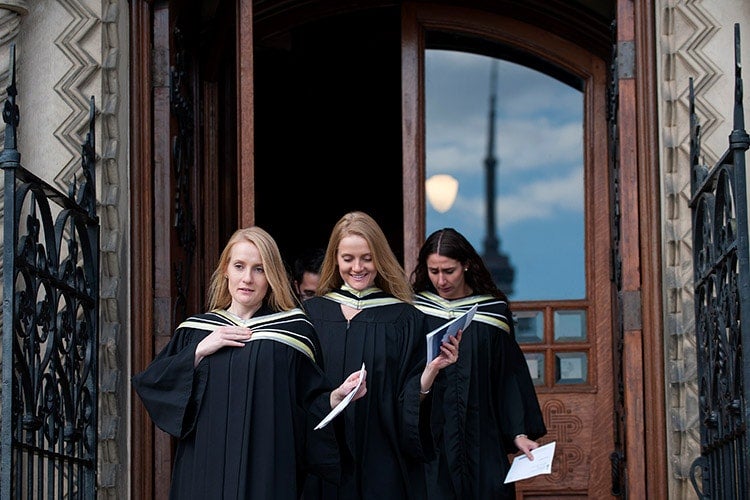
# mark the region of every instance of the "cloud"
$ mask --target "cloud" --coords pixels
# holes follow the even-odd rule
[[[532,219],[541,219],[557,217],[562,212],[583,214],[583,170],[580,166],[567,172],[565,176],[541,179],[520,186],[509,195],[502,195],[498,197],[495,208],[496,220],[499,229],[505,229],[513,225],[525,222]],[[474,220],[485,221],[485,203],[483,192],[479,193],[475,192],[468,196],[458,196],[454,206],[456,211],[464,215],[465,220]]]
[[[468,53],[431,50],[427,52],[425,78],[425,87],[428,118],[434,116],[438,121],[460,119],[475,115],[481,116],[481,122],[485,126],[490,96],[490,69],[493,59]],[[581,92],[545,74],[518,64],[498,60],[498,77],[496,85],[496,108],[499,114],[511,117],[549,115],[551,110],[562,115],[580,115],[582,109]]]
[[[579,297],[585,294],[584,238],[583,121],[583,93],[546,75],[514,63],[499,61],[495,111],[495,145],[497,200],[495,207],[497,234],[517,271],[514,297],[534,298],[553,297]],[[459,229],[481,253],[487,233],[484,163],[487,155],[490,102],[490,78],[491,58],[467,53],[427,50],[425,86],[426,98],[426,174],[450,173],[460,181],[458,196],[449,212],[439,214],[428,207],[426,221],[427,234],[442,227],[450,226]]]
[[[582,134],[582,121],[554,125],[547,117],[513,121],[504,120],[497,125],[494,155],[503,174],[553,169],[557,169],[562,164],[581,163],[583,154]],[[449,173],[454,174],[469,173],[483,167],[487,154],[487,142],[486,133],[476,132],[484,129],[480,127],[458,127],[448,123],[434,123],[429,125],[426,160],[428,173]]]
[[[511,63],[501,61],[496,105],[494,151],[502,175],[512,175],[517,172],[557,170],[562,165],[581,164],[583,153],[583,98],[581,92],[539,72]],[[490,104],[489,95],[490,58],[471,54],[445,51],[429,51],[426,86],[426,113],[427,173],[448,173],[458,176],[475,172],[483,167],[487,154]]]

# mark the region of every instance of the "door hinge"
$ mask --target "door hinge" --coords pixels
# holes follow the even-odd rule
[[[622,308],[622,316],[623,328],[625,331],[634,330],[642,330],[642,324],[641,294],[640,290],[635,290],[631,291],[620,291],[620,300]]]
[[[618,79],[634,78],[635,74],[635,56],[634,41],[622,41],[617,43],[617,63]]]

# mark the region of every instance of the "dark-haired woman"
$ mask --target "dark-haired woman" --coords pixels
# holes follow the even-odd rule
[[[477,303],[478,307],[472,322],[463,334],[460,356],[456,363],[443,369],[434,382],[434,423],[438,441],[437,457],[425,467],[429,499],[462,499],[471,498],[496,499],[515,498],[514,483],[503,484],[509,465],[507,454],[521,451],[532,459],[531,451],[539,446],[535,440],[547,433],[533,384],[522,352],[514,337],[514,324],[507,297],[495,284],[481,257],[463,235],[449,227],[432,233],[420,249],[417,265],[412,275],[413,287],[416,293],[415,306],[426,314],[429,331],[463,313]]]

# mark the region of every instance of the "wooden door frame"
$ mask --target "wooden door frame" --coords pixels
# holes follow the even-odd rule
[[[574,471],[561,470],[559,474],[572,480],[562,489],[572,494],[600,497],[608,492],[611,484],[609,456],[614,447],[614,435],[612,427],[608,432],[592,433],[593,423],[601,419],[614,420],[614,383],[611,369],[612,321],[612,287],[609,281],[609,260],[611,244],[609,210],[597,210],[593,193],[609,192],[609,170],[607,166],[606,85],[606,62],[586,50],[545,30],[517,20],[467,9],[406,4],[402,35],[418,43],[403,44],[408,53],[402,60],[417,61],[417,70],[406,68],[402,69],[420,75],[413,80],[423,80],[425,32],[432,31],[458,34],[510,46],[549,62],[581,80],[583,86],[584,112],[584,187],[586,278],[587,297],[577,306],[568,300],[565,307],[580,307],[587,311],[587,331],[593,332],[588,350],[590,367],[586,386],[565,389],[543,386],[537,388],[542,406],[552,415],[562,410],[570,420],[569,425],[581,425],[585,443],[584,448],[578,448],[576,443],[560,442],[558,452],[563,456],[574,456],[583,451],[590,458]],[[425,160],[423,148],[424,132],[422,125],[410,127],[420,131],[413,144],[404,144],[404,154],[410,153],[412,162],[417,162],[421,178],[414,188],[423,191]],[[421,85],[410,93],[404,91],[404,108],[411,108],[410,113],[424,123],[424,89]],[[517,485],[517,496],[550,494],[549,485],[542,479]],[[566,428],[558,414],[556,421],[547,422],[551,436],[566,437]],[[514,310],[539,310],[539,303],[516,303]],[[554,358],[546,353],[547,370],[552,369]],[[418,248],[406,255],[418,255]],[[562,304],[548,302],[547,306]],[[583,412],[577,415],[573,408]],[[551,343],[546,350],[552,352]],[[415,237],[423,238],[423,232]]]
[[[130,180],[131,276],[130,280],[131,303],[138,303],[138,307],[130,307],[131,329],[131,374],[142,371],[153,357],[153,274],[152,270],[153,254],[153,214],[151,204],[154,197],[152,163],[153,153],[151,115],[153,105],[151,92],[152,80],[152,39],[151,22],[153,14],[152,5],[144,1],[131,1],[130,6],[130,65],[132,73],[130,77],[130,143],[131,171]],[[155,468],[154,447],[155,434],[153,424],[144,407],[136,401],[136,395],[131,391],[130,419],[132,447],[130,469],[131,498],[155,498],[154,481]]]
[[[628,495],[634,498],[667,498],[667,464],[663,319],[660,181],[658,154],[658,130],[655,22],[654,4],[647,0],[617,0],[617,31],[616,40],[618,53],[626,55],[624,62],[632,60],[632,66],[618,66],[618,152],[620,203],[620,253],[622,261],[622,286],[619,299],[622,304],[623,342],[623,375],[626,415],[625,419],[627,472],[626,485]]]
[[[217,260],[216,210],[194,210],[201,199],[208,208],[216,205],[216,162],[216,136],[206,135],[199,142],[193,135],[200,129],[197,109],[182,109],[183,115],[176,117],[174,102],[189,102],[188,106],[202,106],[201,113],[205,124],[217,120],[215,90],[209,85],[204,86],[204,97],[209,101],[207,105],[199,104],[196,65],[191,69],[179,66],[188,51],[177,33],[186,33],[188,17],[184,5],[175,0],[156,3],[144,0],[130,3],[131,110],[130,115],[131,180],[130,184],[131,294],[131,357],[130,374],[141,373],[171,339],[177,321],[199,308],[203,299],[197,291],[203,289],[211,270],[203,269]],[[174,455],[174,438],[155,427],[138,397],[131,390],[131,498],[168,498]],[[200,165],[208,165],[208,186],[202,192],[199,187]],[[197,145],[203,143],[204,151],[199,162]],[[185,226],[174,227],[177,220]]]
[[[468,8],[406,2],[402,8],[402,128],[404,215],[404,242],[405,268],[409,274],[415,266],[419,249],[424,240],[425,222],[425,204],[424,183],[425,179],[424,116],[424,61],[422,56],[425,48],[424,34],[426,30],[457,33],[492,40],[512,46],[551,62],[573,74],[579,75],[584,81],[589,80],[593,55],[583,55],[583,51],[571,42],[558,37],[545,30],[515,19]],[[591,114],[586,120],[600,119]],[[606,124],[602,121],[601,134]]]
[[[252,0],[238,0],[237,20],[238,19],[236,36],[237,40],[237,110],[238,122],[237,127],[238,189],[239,196],[238,203],[238,219],[241,227],[251,226],[255,222],[254,141],[254,85],[253,81],[254,69],[253,18]]]
[[[666,427],[664,380],[659,178],[656,91],[654,11],[648,0],[617,0],[618,44],[632,44],[635,51],[634,76],[621,79],[619,103],[621,210],[628,215],[621,220],[623,269],[629,271],[623,292],[637,298],[637,307],[626,320],[625,353],[627,416],[628,494],[634,497],[667,498]],[[156,147],[153,141],[153,63],[151,23],[154,15],[154,3],[147,0],[132,0],[130,4],[130,137],[131,305],[131,351],[130,373],[140,372],[152,360],[155,337],[172,334],[154,329],[154,215],[152,203],[155,198],[152,165]],[[418,249],[424,238],[424,168],[423,119],[424,98],[420,93],[424,77],[419,55],[424,43],[415,30],[405,31],[402,55],[403,119],[404,264],[408,271],[413,269]],[[253,87],[252,0],[239,0],[237,15],[237,84],[239,193],[238,216],[240,224],[248,225],[254,222],[253,169]],[[154,455],[156,437],[151,420],[131,392],[131,498],[160,498],[171,474],[171,461]],[[424,19],[413,4],[406,3],[402,23],[441,22],[456,26],[455,12],[461,9],[450,8],[451,19]],[[542,31],[539,36],[552,36]]]

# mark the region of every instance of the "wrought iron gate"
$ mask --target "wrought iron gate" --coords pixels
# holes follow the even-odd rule
[[[710,169],[700,161],[700,127],[695,111],[695,100],[692,78],[690,82],[690,105],[691,127],[690,145],[693,228],[693,245],[696,331],[700,398],[699,405],[701,444],[701,456],[696,459],[691,469],[691,481],[699,497],[725,500],[750,498],[750,475],[748,471],[750,447],[748,395],[750,380],[750,358],[744,356],[743,346],[750,347],[750,269],[748,263],[747,187],[745,153],[750,144],[750,139],[744,128],[743,93],[741,74],[739,25],[735,25],[735,90],[733,130],[729,136],[729,146],[718,162]]]
[[[0,499],[39,498],[87,499],[96,497],[98,376],[99,220],[96,214],[95,178],[94,101],[91,97],[88,133],[82,147],[82,172],[78,180],[73,178],[68,194],[63,194],[21,166],[16,140],[19,112],[16,102],[15,69],[15,50],[11,47],[11,82],[3,111],[5,126],[4,150],[0,154],[0,166],[4,172],[3,328],[2,333],[2,397]]]

